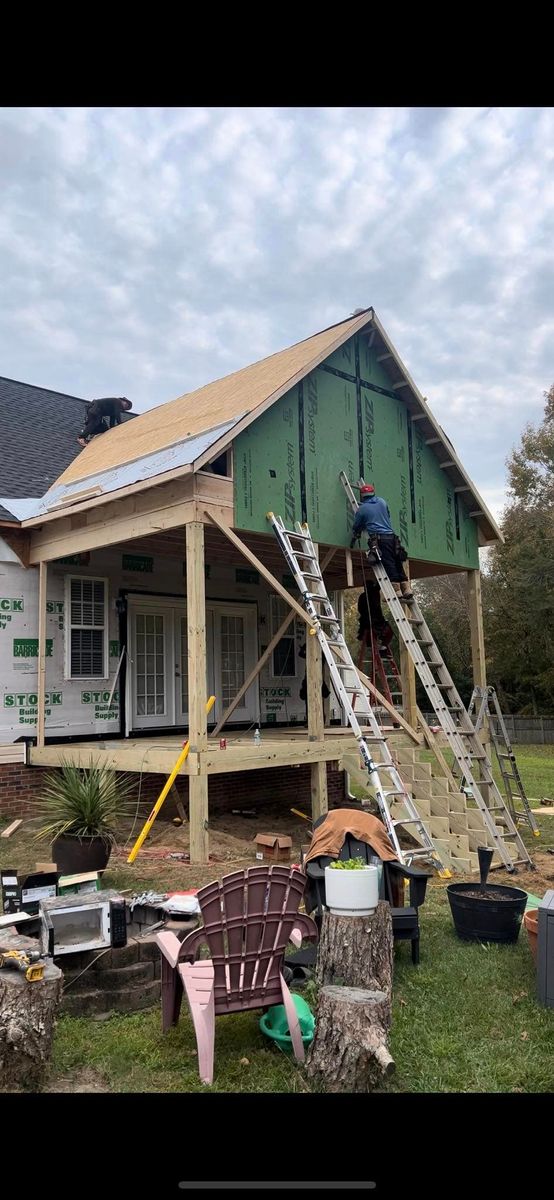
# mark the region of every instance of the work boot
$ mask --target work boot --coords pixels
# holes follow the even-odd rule
[[[392,585],[394,590],[397,597],[401,598],[402,596],[401,587],[399,583],[397,582],[392,582]]]
[[[411,586],[408,581],[402,581],[400,584],[402,598],[404,602],[411,603],[414,599],[413,590],[412,592]]]

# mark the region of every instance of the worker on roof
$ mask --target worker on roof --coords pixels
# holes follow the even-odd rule
[[[383,566],[394,587],[395,593],[407,602],[413,601],[413,594],[402,564],[407,559],[407,555],[392,527],[390,512],[386,500],[376,495],[374,484],[360,484],[360,505],[355,515],[352,532],[351,549],[364,532],[368,533],[369,561],[377,550]]]

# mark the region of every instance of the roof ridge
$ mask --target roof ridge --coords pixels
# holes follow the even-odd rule
[[[62,396],[75,400],[83,404],[89,404],[92,402],[80,397],[78,397],[73,394],[63,392],[56,389],[48,388],[37,385],[31,384],[21,380],[15,379],[11,377],[0,376],[0,381],[10,382],[25,387],[44,392],[48,392],[55,395]]]

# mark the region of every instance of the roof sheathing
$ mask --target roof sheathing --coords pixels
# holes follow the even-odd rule
[[[288,348],[138,416],[131,429],[115,428],[92,442],[56,481],[55,487],[87,478],[105,470],[122,466],[137,459],[204,432],[216,425],[239,420],[245,413],[254,418],[367,322],[367,312],[320,332]]]
[[[79,504],[79,509],[97,504],[126,485],[134,474],[145,488],[160,481],[168,451],[187,441],[196,456],[186,455],[186,462],[196,471],[228,447],[237,435],[355,333],[367,328],[369,335],[377,339],[383,353],[382,365],[391,379],[391,387],[405,403],[413,419],[423,421],[429,444],[457,492],[470,498],[470,513],[477,521],[480,545],[502,540],[502,534],[463,467],[451,443],[433,415],[373,311],[369,309],[267,358],[137,417],[131,429],[117,428],[92,441],[87,449],[60,477],[47,496],[47,504],[59,503],[59,497],[77,496],[92,483],[101,484],[101,495]],[[212,428],[197,429],[196,436],[189,429],[206,420],[208,413],[212,418]],[[213,418],[216,414],[220,418],[217,426]],[[183,462],[183,471],[192,469]],[[190,432],[178,434],[187,426]]]

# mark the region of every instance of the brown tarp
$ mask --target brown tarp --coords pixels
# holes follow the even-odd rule
[[[305,862],[321,856],[338,858],[347,833],[359,840],[369,844],[379,858],[384,861],[397,860],[397,856],[382,821],[366,812],[354,809],[337,809],[329,812],[324,822],[315,829]]]

